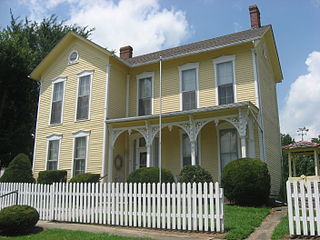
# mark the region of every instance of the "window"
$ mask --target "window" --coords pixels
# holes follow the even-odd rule
[[[59,155],[60,149],[60,144],[62,136],[63,135],[61,135],[54,134],[48,137],[47,138],[48,142],[47,149],[47,155],[46,170],[58,170]]]
[[[235,61],[235,56],[231,55],[233,56],[224,56],[213,60],[215,71],[215,75],[217,90],[216,95],[217,93],[217,102],[219,105],[232,103],[236,102],[236,91],[234,67]]]
[[[62,123],[63,107],[64,86],[64,84],[66,79],[64,78],[60,78],[53,81],[52,104],[51,109],[50,125],[51,124],[57,124]]]
[[[182,136],[182,167],[189,165],[192,165],[191,154],[191,145],[189,137],[186,133],[183,133]],[[196,144],[196,165],[199,165],[199,141],[197,141]]]
[[[79,55],[77,51],[75,50],[73,50],[70,54],[68,60],[70,65],[71,64],[76,63],[78,61]]]
[[[77,105],[76,120],[88,120],[89,118],[90,104],[90,93],[91,89],[92,73],[89,74],[87,73],[84,74],[79,76]]]
[[[150,115],[152,114],[153,102],[152,104],[153,94],[153,73],[143,73],[137,76],[138,86],[138,107],[137,105],[138,110],[137,114],[140,116],[146,115]]]
[[[234,160],[238,159],[238,148],[237,133],[236,129],[223,129],[225,130],[220,130],[220,152],[221,170],[222,170],[226,164]]]
[[[86,171],[86,166],[88,151],[88,138],[89,140],[90,131],[80,131],[78,132],[73,134],[74,136],[74,141],[73,168],[73,176],[87,172]]]
[[[195,63],[190,63],[179,67],[181,86],[180,85],[181,91],[181,110],[189,110],[197,108],[197,102],[198,95],[197,91],[198,87],[197,88],[198,83],[197,82],[198,68],[199,64]]]

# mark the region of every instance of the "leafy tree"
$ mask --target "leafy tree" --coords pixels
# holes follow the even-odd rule
[[[312,138],[311,141],[312,142],[316,143],[320,143],[320,136],[319,134],[317,138]]]
[[[5,28],[0,29],[0,156],[1,166],[7,166],[11,159],[20,152],[22,152],[32,157],[35,127],[39,89],[39,83],[27,77],[32,71],[66,33],[70,31],[73,31],[86,38],[88,38],[93,30],[86,27],[80,27],[76,25],[65,25],[64,21],[58,21],[57,17],[53,15],[44,19],[40,22],[31,21],[26,18],[23,21],[15,18],[11,12],[11,23]]]

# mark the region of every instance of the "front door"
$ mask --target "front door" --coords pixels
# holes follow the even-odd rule
[[[133,141],[133,170],[135,170],[141,168],[146,167],[147,161],[147,152],[146,143],[144,137],[136,137]]]

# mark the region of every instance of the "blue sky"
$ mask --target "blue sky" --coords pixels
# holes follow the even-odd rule
[[[70,23],[75,23],[97,28],[92,37],[93,41],[108,48],[117,50],[119,46],[131,44],[136,53],[143,53],[210,38],[243,30],[250,29],[248,5],[257,4],[261,13],[261,21],[263,25],[272,24],[275,36],[284,78],[283,82],[277,85],[279,107],[281,119],[281,132],[287,132],[298,138],[295,134],[297,128],[305,126],[310,129],[309,138],[320,134],[320,116],[318,109],[320,102],[320,78],[317,69],[320,65],[320,36],[320,30],[317,24],[320,22],[320,0],[209,0],[122,0],[116,1],[97,0],[0,0],[0,25],[4,28],[10,21],[9,9],[11,8],[15,16],[27,17],[37,20],[55,13],[61,19],[65,19]],[[105,23],[110,20],[114,22],[110,25]],[[304,62],[308,61],[309,65]]]

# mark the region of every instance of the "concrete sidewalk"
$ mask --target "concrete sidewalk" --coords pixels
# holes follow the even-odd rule
[[[118,227],[102,225],[82,224],[49,222],[45,221],[39,221],[37,226],[46,229],[53,229],[51,228],[59,229],[74,230],[90,232],[97,233],[106,233],[112,235],[116,235],[129,237],[144,238],[149,238],[161,240],[190,240],[194,239],[199,240],[206,240],[223,239],[223,234],[198,233],[190,232],[185,232],[157,230],[146,229],[129,227]]]
[[[258,240],[256,239],[263,240],[270,240],[273,232],[276,227],[280,221],[283,216],[287,213],[287,208],[285,207],[280,207],[278,208],[273,208],[271,212],[262,223],[247,239],[248,240]]]

